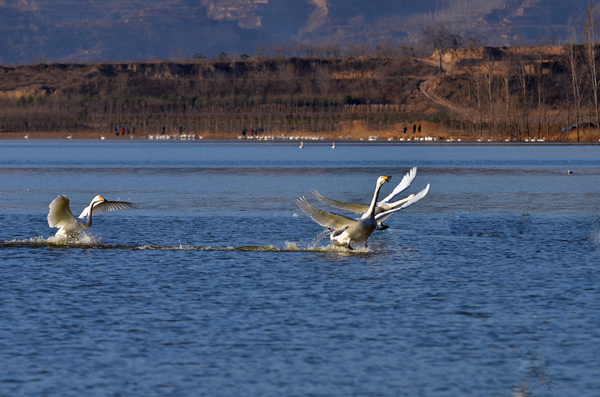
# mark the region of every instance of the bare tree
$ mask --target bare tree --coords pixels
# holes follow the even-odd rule
[[[584,45],[588,71],[594,106],[596,117],[596,124],[600,133],[600,110],[598,106],[598,93],[600,82],[597,58],[600,52],[600,46],[598,34],[598,22],[597,13],[591,4],[586,10],[586,18],[584,22],[584,27],[585,41]]]
[[[423,33],[425,37],[425,42],[433,47],[439,59],[439,72],[443,73],[443,68],[442,64],[443,60],[443,56],[447,53],[460,47],[461,38],[459,34],[455,33],[445,22],[439,22],[434,25],[424,29]]]
[[[495,101],[494,98],[495,90],[495,86],[494,82],[495,78],[496,70],[495,60],[491,51],[486,53],[487,58],[483,63],[483,68],[486,88],[490,113],[491,133],[492,137],[495,134],[496,124]]]
[[[579,125],[581,113],[581,107],[582,101],[581,97],[580,76],[579,74],[580,62],[574,42],[574,32],[569,29],[568,40],[564,48],[565,56],[567,63],[569,72],[574,105],[575,109],[575,124],[577,127],[577,140],[579,140]]]
[[[518,81],[520,90],[521,108],[523,112],[523,116],[524,124],[522,129],[527,133],[527,140],[531,139],[530,133],[529,116],[529,105],[528,90],[530,61],[527,55],[522,51],[523,47],[517,49],[512,53],[514,54]]]
[[[538,109],[537,107],[538,117],[538,128],[537,139],[539,140],[541,136],[544,115],[547,119],[546,96],[546,91],[544,75],[544,68],[546,56],[543,46],[538,46],[533,54],[537,57],[534,62],[534,69],[537,95]],[[548,139],[548,129],[546,132],[546,139]]]
[[[505,129],[510,135],[512,138],[512,124],[511,120],[512,108],[511,110],[512,97],[511,92],[512,94],[511,86],[513,74],[514,62],[514,56],[511,52],[508,56],[504,57],[504,59],[500,62],[499,67],[499,75],[501,80],[503,95],[504,93],[505,111],[505,123],[506,127]]]

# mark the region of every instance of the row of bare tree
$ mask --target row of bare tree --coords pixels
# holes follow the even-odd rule
[[[360,59],[348,58],[329,59],[309,58],[276,59],[266,58],[225,62],[203,61],[189,64],[157,63],[91,65],[81,68],[55,67],[21,67],[21,74],[44,73],[47,81],[65,81],[69,84],[47,88],[49,94],[16,98],[0,98],[0,131],[63,130],[77,129],[112,130],[113,126],[135,126],[137,130],[157,131],[182,127],[189,131],[206,131],[239,133],[243,128],[276,131],[300,130],[316,132],[341,130],[345,122],[364,121],[367,128],[376,131],[407,121],[408,116],[405,110],[393,105],[405,102],[405,98],[415,89],[417,79],[422,78],[435,69],[427,66],[417,73],[413,68],[415,62],[402,57],[390,58],[365,57]],[[16,76],[20,73],[13,68],[4,74]],[[70,78],[64,78],[65,72]]]

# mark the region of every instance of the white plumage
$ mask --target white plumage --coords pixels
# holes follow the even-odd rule
[[[427,193],[429,189],[429,185],[418,194],[409,196],[403,204],[399,205],[392,209],[375,214],[375,209],[380,189],[383,184],[389,181],[390,177],[386,176],[382,176],[378,178],[372,201],[363,216],[359,219],[352,219],[345,216],[324,211],[318,209],[309,204],[305,197],[300,197],[297,201],[299,207],[317,223],[322,226],[333,230],[330,235],[330,239],[334,245],[347,246],[351,249],[350,244],[361,242],[367,244],[367,240],[375,229],[379,220],[384,219],[392,213],[406,208],[422,199]]]
[[[401,181],[387,197],[376,203],[375,209],[375,215],[379,215],[383,212],[391,210],[400,206],[408,201],[412,197],[410,196],[395,202],[390,202],[396,195],[409,188],[416,175],[417,167],[413,167],[403,178]],[[319,201],[343,210],[349,211],[358,214],[362,214],[365,218],[369,205],[367,204],[357,204],[341,202],[327,198],[315,190],[312,192]],[[381,223],[391,215],[391,214],[379,219],[378,228],[385,229],[389,227]]]
[[[130,209],[136,209],[140,207],[136,204],[119,201],[108,201],[101,196],[96,196],[77,218],[72,213],[69,206],[69,199],[65,196],[59,196],[49,204],[48,224],[52,228],[60,228],[55,236],[68,236],[77,234],[92,227],[92,219],[95,214],[110,211]]]

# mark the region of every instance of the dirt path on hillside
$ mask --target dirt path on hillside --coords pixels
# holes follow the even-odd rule
[[[436,74],[428,79],[419,81],[417,85],[418,91],[428,99],[432,102],[440,106],[458,114],[464,113],[462,109],[456,106],[451,102],[439,96],[435,92],[435,87],[440,85],[440,79],[444,76],[440,74]],[[420,61],[434,66],[438,64],[432,60],[422,60]]]
[[[436,76],[426,80],[420,81],[417,85],[418,91],[422,94],[428,99],[434,103],[440,106],[458,114],[463,114],[462,109],[454,105],[449,101],[439,96],[435,93],[435,88],[439,83],[440,76]]]

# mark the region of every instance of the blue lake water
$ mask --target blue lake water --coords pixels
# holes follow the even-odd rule
[[[594,396],[600,388],[600,146],[383,145],[338,143],[335,150],[328,145],[308,144],[302,149],[290,144],[195,142],[1,140],[0,151],[0,395],[186,395],[237,396],[324,395],[477,395]],[[351,252],[328,248],[328,238],[321,239],[323,229],[297,209],[295,199],[303,195],[316,206],[327,209],[310,195],[314,188],[330,198],[369,203],[378,175],[394,176],[381,192],[386,196],[412,166],[418,166],[417,177],[406,194],[415,193],[431,183],[430,193],[422,201],[386,220],[391,229],[373,233],[368,246]],[[54,244],[46,219],[49,203],[60,194],[68,195],[75,216],[97,195],[139,203],[143,209],[100,214],[79,244]]]

